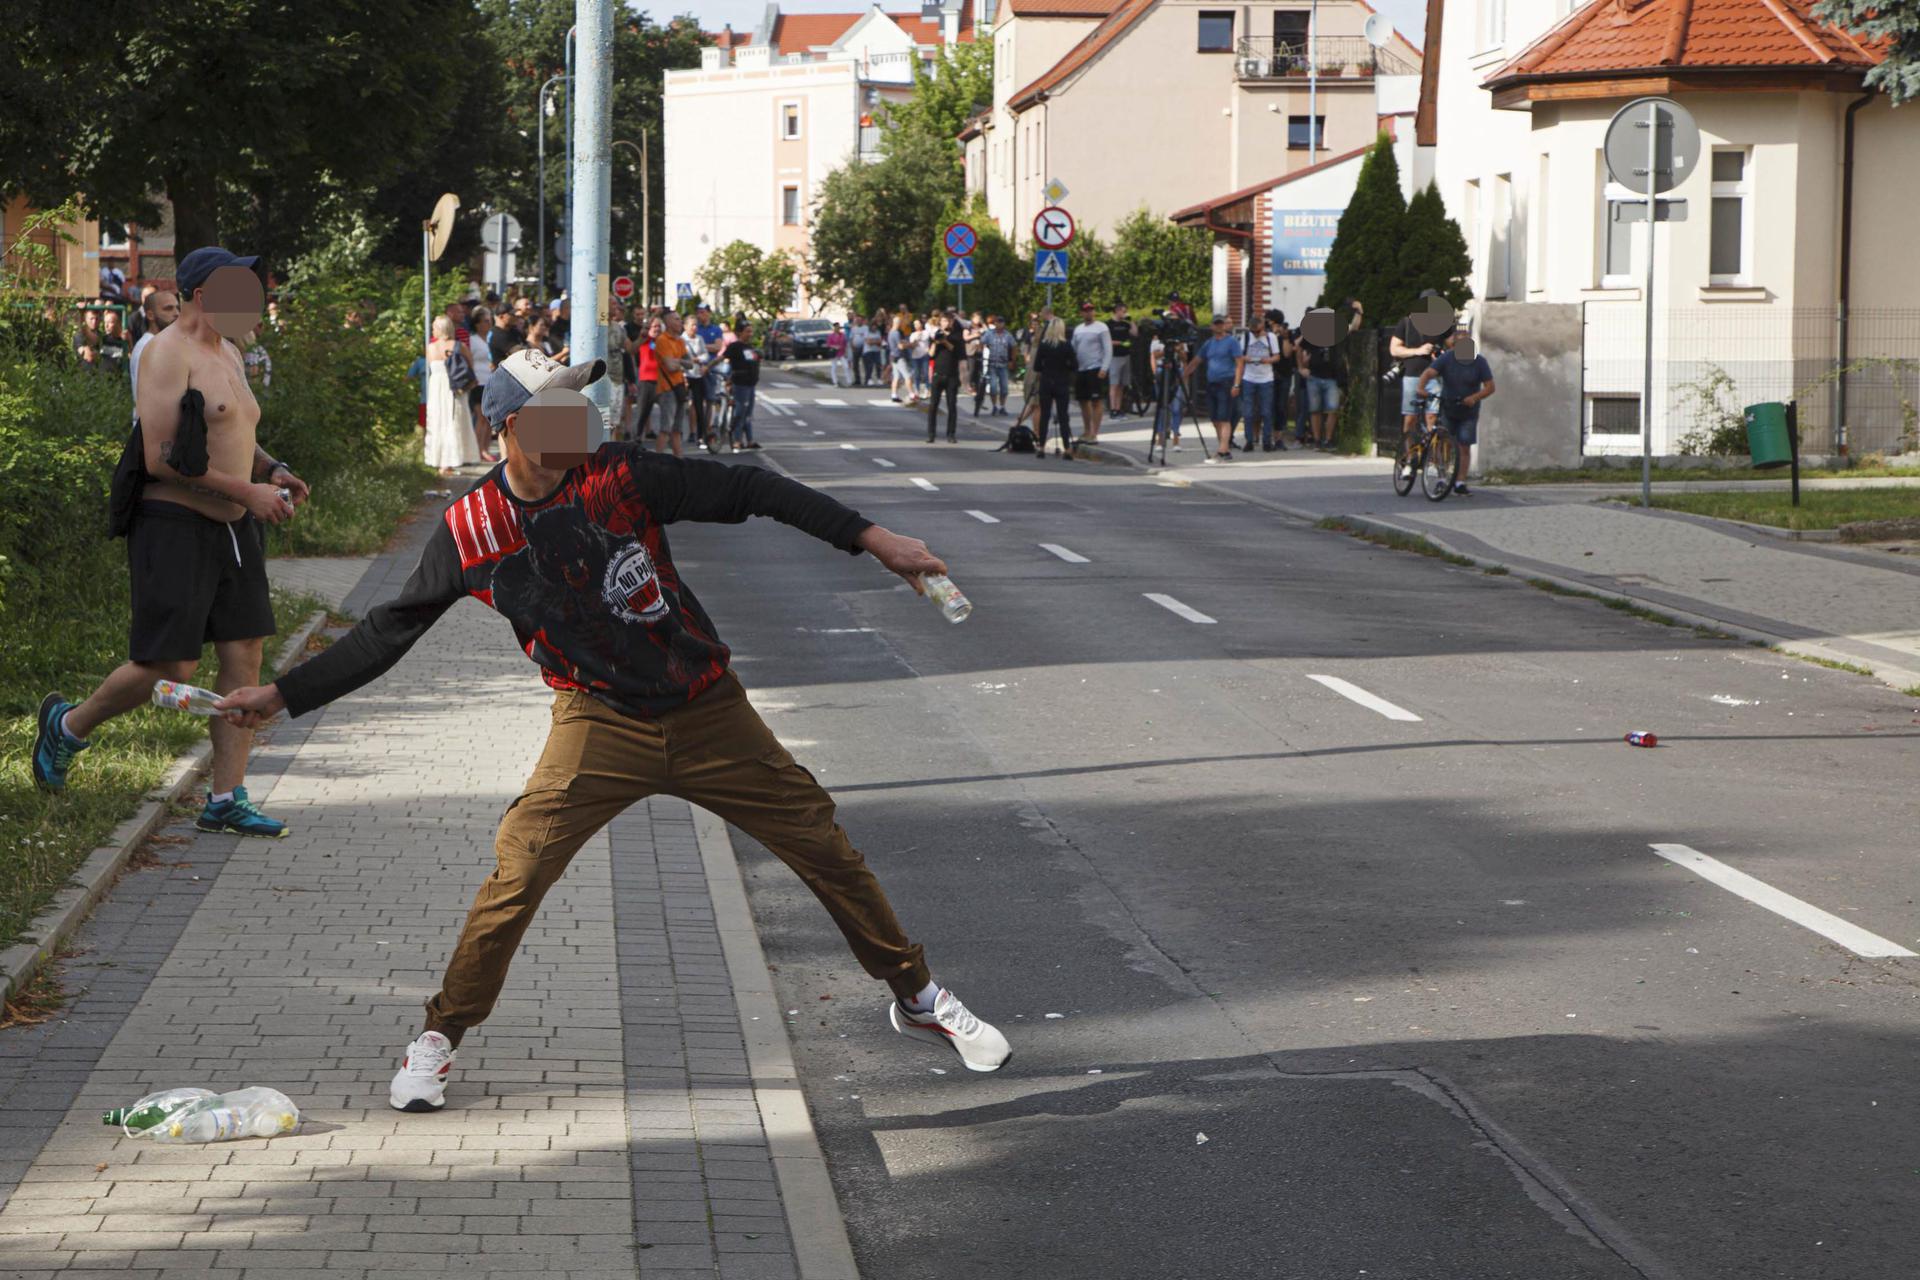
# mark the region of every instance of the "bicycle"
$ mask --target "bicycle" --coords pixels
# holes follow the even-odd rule
[[[1442,501],[1451,493],[1459,456],[1457,443],[1449,429],[1418,420],[1412,432],[1404,432],[1394,463],[1393,484],[1396,494],[1403,497],[1409,495],[1417,476],[1425,497],[1432,502]]]

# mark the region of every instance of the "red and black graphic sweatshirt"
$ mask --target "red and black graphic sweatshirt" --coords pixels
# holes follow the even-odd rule
[[[578,689],[627,714],[648,718],[690,701],[725,675],[730,654],[709,617],[674,569],[664,527],[678,521],[740,523],[752,516],[768,516],[857,555],[856,539],[873,523],[823,493],[762,468],[663,455],[632,444],[608,443],[544,499],[523,502],[508,488],[502,464],[447,510],[400,595],[371,611],[347,636],[276,682],[291,717],[305,714],[383,675],[457,601],[470,594],[508,619],[522,648],[555,689]]]

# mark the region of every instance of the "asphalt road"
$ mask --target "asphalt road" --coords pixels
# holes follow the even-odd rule
[[[762,390],[757,457],[934,546],[977,609],[958,627],[877,567],[770,524],[675,529],[676,558],[735,649],[737,667],[772,726],[822,781],[944,983],[1011,1037],[1016,1057],[1000,1074],[979,1076],[887,1029],[884,990],[860,974],[824,913],[783,867],[738,832],[749,888],[862,1271],[871,1280],[1026,1277],[1468,1280],[1645,1277],[1868,1280],[1917,1274],[1919,959],[1867,958],[1654,852],[1652,844],[1686,846],[1889,943],[1920,950],[1913,881],[1920,704],[1868,680],[1642,621],[1503,578],[1373,546],[1135,471],[988,452],[1003,427],[966,429],[961,446],[924,445],[924,422],[876,397],[771,374]],[[1625,746],[1628,729],[1656,730],[1658,750]]]

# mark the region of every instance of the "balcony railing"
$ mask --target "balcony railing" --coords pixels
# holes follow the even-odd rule
[[[1360,79],[1383,75],[1409,75],[1419,73],[1416,64],[1393,45],[1377,49],[1361,36],[1320,37],[1309,46],[1306,40],[1277,42],[1271,37],[1243,38],[1235,45],[1235,74],[1241,81],[1264,81],[1307,77],[1316,68],[1321,79]]]

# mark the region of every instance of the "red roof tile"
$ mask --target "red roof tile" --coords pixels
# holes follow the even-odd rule
[[[776,18],[770,44],[779,54],[800,53],[833,45],[870,11],[845,13],[782,13]],[[918,45],[938,45],[944,42],[939,20],[923,20],[918,10],[911,12],[884,14],[903,30]],[[968,3],[961,11],[959,40],[964,43],[972,40],[972,4]]]
[[[1001,13],[1011,16],[1046,18],[1074,17],[1085,18],[1103,18],[1115,9],[1121,0],[1002,0]]]
[[[1553,28],[1483,83],[1488,87],[1517,85],[1534,79],[1600,79],[1623,72],[1797,68],[1829,72],[1869,68],[1882,60],[1883,52],[1840,29],[1810,16],[1811,0],[1593,0]]]

